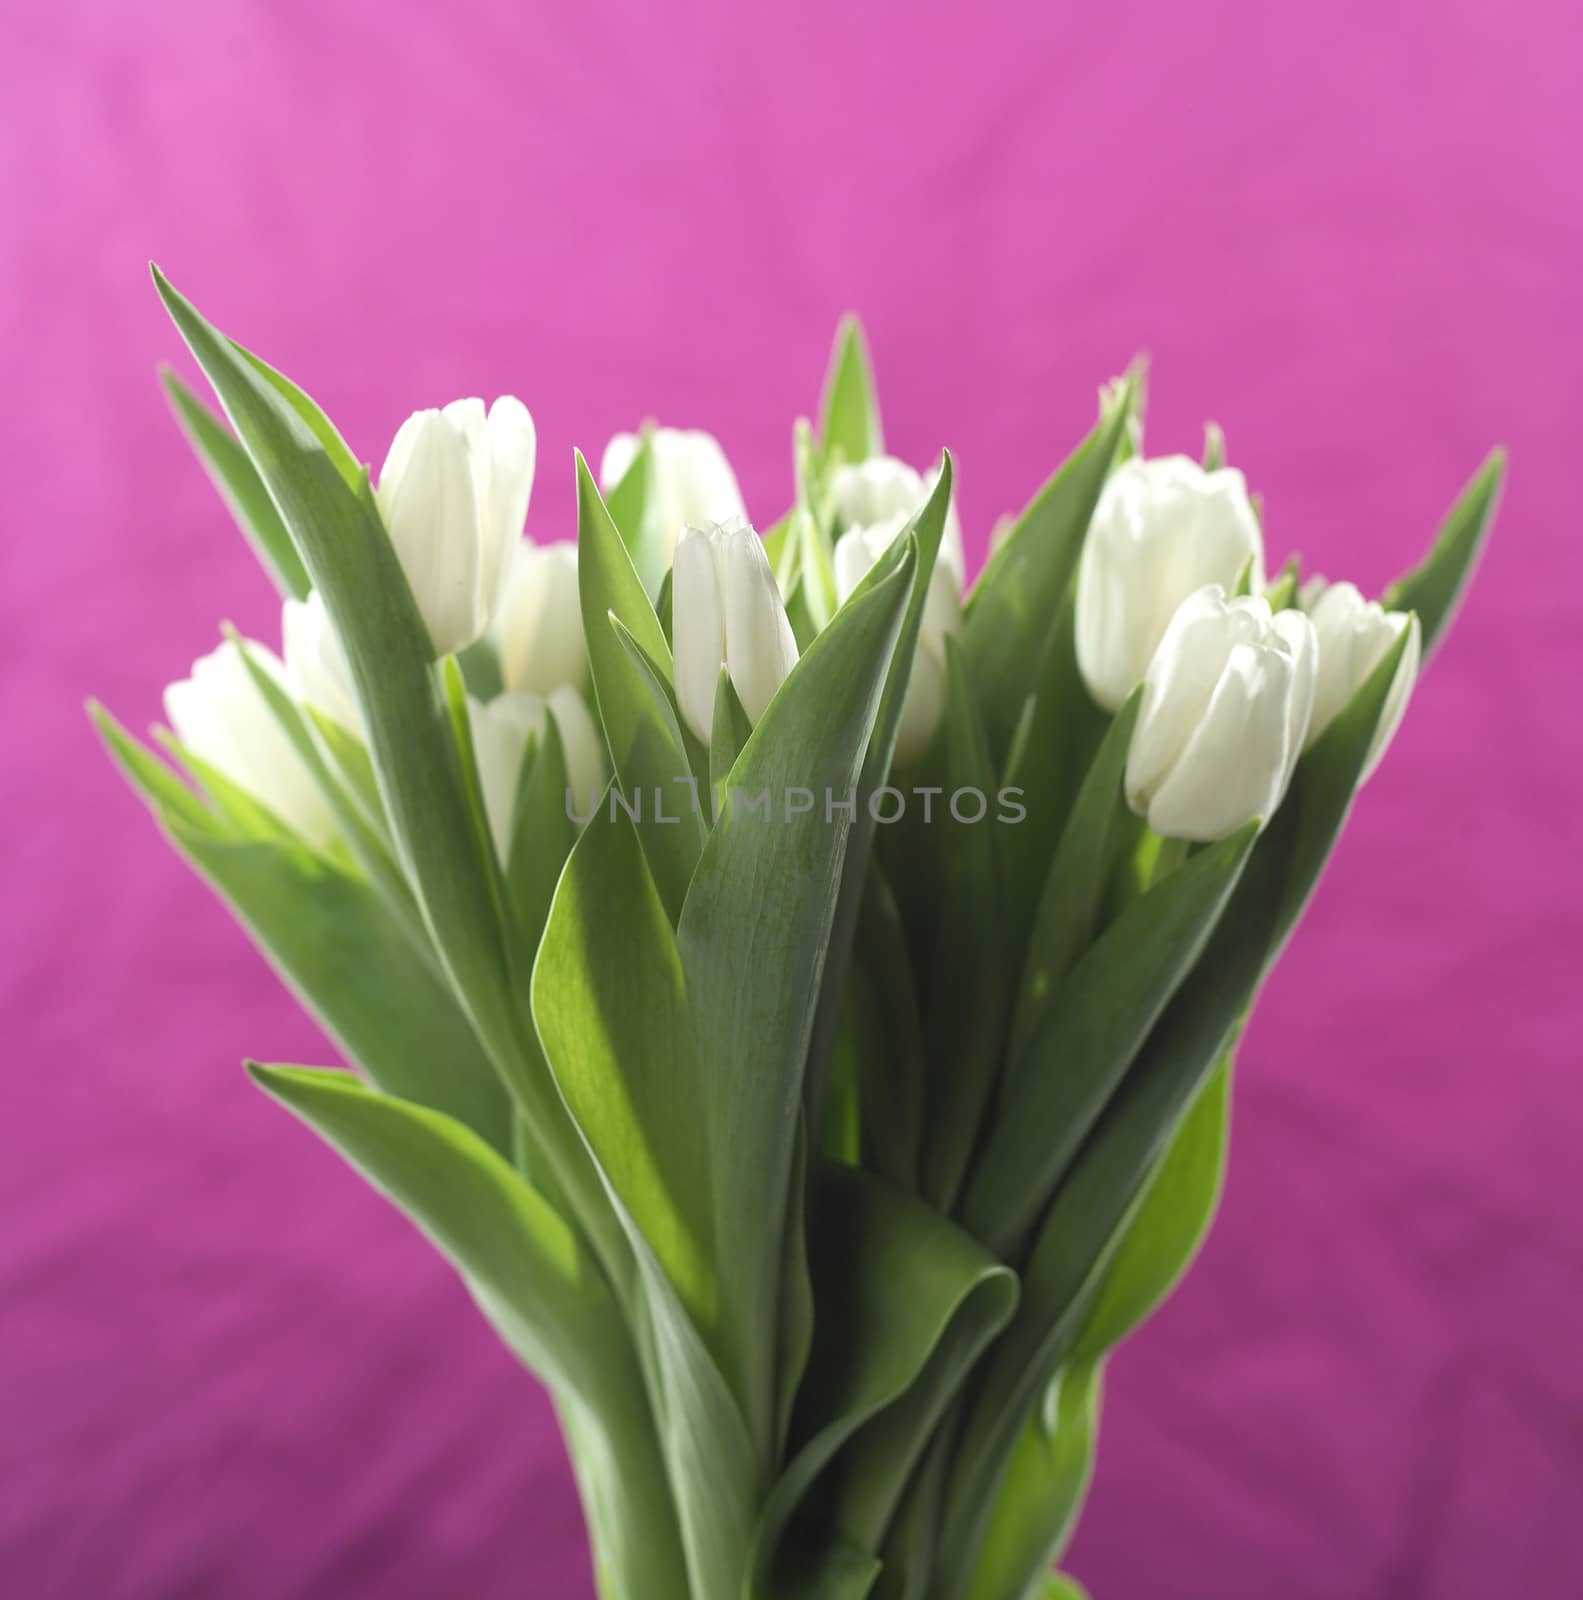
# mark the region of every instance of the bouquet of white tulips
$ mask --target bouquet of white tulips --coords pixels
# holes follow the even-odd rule
[[[1088,1484],[1106,1355],[1157,1306],[1196,1251],[1220,1187],[1233,1044],[1452,613],[1490,523],[1503,465],[1492,456],[1456,505],[1424,562],[1372,602],[1351,585],[1267,572],[1258,505],[1212,429],[1204,462],[1142,456],[1140,373],[1104,387],[1096,425],[1008,528],[968,588],[948,454],[925,473],[884,455],[869,361],[855,326],[840,332],[817,423],[794,430],[795,506],[760,538],[713,438],[651,427],[611,441],[597,479],[577,456],[577,543],[523,542],[536,456],[533,418],[514,398],[418,412],[398,431],[376,480],[305,393],[212,326],[156,272],[162,299],[220,400],[229,428],[170,377],[177,416],[284,597],[282,656],[233,634],[167,692],[169,766],[94,707],[105,742],[176,848],[220,894],[356,1071],[250,1064],[251,1075],[398,1205],[453,1264],[493,1327],[552,1392],[584,1503],[599,1592],[616,1600],[1014,1600],[1079,1592],[1053,1571]]]

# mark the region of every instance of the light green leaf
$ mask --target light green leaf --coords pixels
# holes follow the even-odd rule
[[[686,992],[673,933],[633,827],[623,814],[602,806],[577,839],[555,894],[532,978],[532,1009],[544,1051],[562,1095],[608,1183],[645,1239],[707,1343],[718,1343],[721,1317],[711,1204],[709,1130],[700,1110],[710,1091],[689,1043]]]
[[[1310,896],[1345,818],[1409,634],[1406,629],[1348,705],[1300,761],[1289,793],[1252,852],[1229,904],[1197,965],[1167,1007],[1061,1183],[1042,1218],[1024,1271],[1022,1308],[993,1351],[966,1425],[944,1505],[940,1580],[948,1590],[970,1572],[990,1509],[1023,1421],[1049,1378],[1069,1352],[1091,1294],[1120,1241],[1145,1185],[1182,1118],[1227,1045]]]
[[[709,763],[710,784],[718,807],[723,807],[730,775],[752,731],[752,725],[735,691],[726,666],[722,664],[718,680],[714,705]]]
[[[974,1571],[967,1600],[1001,1600],[1026,1593],[1059,1555],[1075,1522],[1092,1477],[1102,1382],[1102,1363],[1072,1363],[1055,1379],[1054,1427],[1046,1427],[1043,1419],[1031,1416],[1024,1425],[993,1512],[978,1565]]]
[[[827,1167],[819,1187],[809,1240],[816,1314],[813,1351],[796,1418],[797,1451],[766,1502],[754,1560],[759,1593],[781,1600],[783,1572],[795,1569],[798,1553],[838,1535],[838,1541],[875,1552],[915,1454],[927,1438],[926,1422],[983,1346],[1010,1315],[1016,1299],[1016,1278],[938,1213],[880,1179],[852,1168]],[[893,1419],[888,1409],[923,1382],[930,1405]],[[814,1506],[807,1498],[822,1474],[825,1479]]]
[[[997,761],[1003,760],[1033,684],[1033,675],[1076,567],[1093,510],[1131,417],[1136,385],[1130,380],[1121,386],[1118,399],[1080,446],[1037,493],[988,562],[966,602],[963,641],[973,685],[979,696],[992,754]]]
[[[731,803],[708,836],[677,929],[710,1134],[721,1283],[727,1291],[727,1375],[743,1406],[755,1444],[767,1453],[773,1439],[773,1358],[782,1244],[791,1206],[801,1202],[790,1190],[796,1115],[843,867],[848,861],[855,819],[826,805],[857,790],[913,578],[915,555],[910,542],[882,580],[854,596],[803,656],[755,728],[730,775]],[[768,817],[748,808],[761,795],[767,796]],[[808,795],[808,810],[795,812],[793,796]]]
[[[688,785],[696,780],[671,698],[672,656],[657,617],[581,454],[577,458],[579,522],[578,567],[581,607],[598,707],[619,784],[627,801],[667,913],[676,921],[702,843],[704,823],[690,803]]]
[[[645,591],[656,602],[670,570],[670,555],[677,530],[664,525],[657,488],[652,433],[645,428],[638,449],[620,481],[612,487],[604,502]]]
[[[312,852],[285,841],[240,840],[217,835],[211,820],[157,786],[135,779],[174,846],[230,907],[282,979],[346,1055],[382,1088],[459,1119],[498,1150],[510,1149],[510,1114],[506,1092],[435,965],[366,882],[339,870]],[[102,727],[108,739],[121,739],[120,759],[127,761],[125,734]]]
[[[1389,585],[1382,599],[1387,608],[1417,612],[1421,623],[1423,657],[1427,660],[1452,619],[1493,524],[1505,477],[1506,452],[1500,448],[1491,453],[1448,513],[1424,562]]]
[[[1231,1051],[1227,1051],[1187,1110],[1150,1178],[1136,1209],[1089,1303],[1073,1345],[1073,1362],[1099,1358],[1144,1322],[1180,1282],[1206,1235],[1222,1192],[1229,1133]]]
[[[496,1059],[512,1072],[513,1088],[532,1102],[536,1086],[523,1081],[515,1039],[517,1020],[506,979],[504,942],[491,889],[475,847],[463,776],[432,659],[429,639],[363,474],[332,428],[308,398],[213,328],[155,269],[155,282],[171,316],[211,383],[268,491],[336,625],[369,731],[369,743],[385,809],[441,958]]]
[[[513,911],[513,919],[524,950],[536,953],[560,873],[577,837],[577,827],[568,814],[567,797],[568,782],[563,748],[554,716],[548,716],[541,741],[525,755],[514,808],[511,841],[506,870],[506,884]],[[589,803],[586,794],[575,801],[579,810]]]
[[[1239,880],[1257,835],[1258,823],[1250,823],[1230,837],[1197,853],[1124,911],[1076,965],[1060,987],[1030,1041],[973,1173],[961,1210],[966,1227],[998,1254],[1009,1254],[1043,1210],[1065,1171],[1108,1105],[1155,1022],[1204,949]]]
[[[168,366],[161,369],[161,378],[179,423],[237,524],[283,597],[305,598],[312,584],[268,491],[243,447]]]
[[[884,444],[872,367],[861,325],[856,317],[848,315],[839,325],[821,401],[819,435],[826,454],[852,464],[884,453]]]
[[[591,1489],[601,1559],[617,1583],[617,1592],[686,1600],[690,1593],[666,1478],[639,1367],[609,1288],[565,1221],[510,1165],[461,1125],[428,1109],[372,1094],[342,1073],[249,1064],[258,1085],[312,1128],[409,1217],[460,1273],[470,1292],[507,1344],[554,1388],[564,1416],[571,1413],[580,1480]]]

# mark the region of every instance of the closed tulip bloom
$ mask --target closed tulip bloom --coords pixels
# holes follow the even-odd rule
[[[945,559],[943,546],[931,576],[895,745],[894,760],[899,767],[912,764],[926,751],[943,714],[948,689],[947,636],[958,632],[961,622],[960,580],[957,573]],[[838,601],[843,604],[908,523],[909,515],[898,513],[883,522],[850,530],[839,539],[833,552]]]
[[[468,697],[469,722],[486,815],[496,851],[503,865],[509,857],[517,794],[529,745],[544,739],[549,719],[553,718],[564,756],[567,783],[576,804],[568,809],[587,816],[609,776],[604,746],[598,727],[578,691],[563,684],[546,696],[524,691],[505,693],[486,703]]]
[[[716,437],[702,430],[655,428],[650,431],[654,492],[658,501],[658,516],[666,538],[664,557],[668,562],[683,526],[702,528],[748,517],[736,477]],[[642,435],[622,432],[610,440],[602,457],[599,476],[602,490],[607,493],[624,477],[642,443]]]
[[[564,683],[580,689],[586,681],[588,665],[579,598],[576,545],[567,541],[538,546],[526,540],[517,542],[507,579],[504,596],[492,627],[504,688],[546,695]]]
[[[911,519],[926,502],[938,479],[938,465],[926,477],[898,458],[881,456],[837,468],[830,482],[838,537],[853,529],[887,525],[895,518]],[[940,558],[953,570],[960,588],[965,572],[961,529],[953,498],[948,506],[942,536]]]
[[[336,827],[328,804],[313,777],[251,677],[237,642],[228,640],[193,664],[191,676],[165,688],[165,714],[180,743],[194,756],[254,798],[311,844],[322,849],[336,837]],[[285,688],[285,670],[279,659],[263,645],[248,644],[253,660]]]
[[[1273,613],[1263,597],[1228,599],[1220,585],[1197,590],[1180,605],[1148,666],[1125,775],[1127,803],[1161,836],[1195,842],[1211,842],[1225,837],[1256,817],[1268,821],[1283,797],[1301,750],[1313,707],[1318,653],[1313,626],[1300,611]]]
[[[775,579],[756,532],[739,518],[704,528],[684,526],[676,547],[672,583],[675,680],[679,705],[688,726],[706,744],[710,741],[717,684],[723,664],[747,717],[755,724],[797,661],[798,650]]]
[[[1366,601],[1354,583],[1340,582],[1327,585],[1314,601],[1310,614],[1318,645],[1318,672],[1313,711],[1305,742],[1310,745],[1325,731],[1407,628],[1411,633],[1391,687],[1359,781],[1364,783],[1377,767],[1402,720],[1418,670],[1421,653],[1421,634],[1416,614],[1385,610],[1377,601]]]
[[[298,701],[361,739],[365,728],[344,651],[318,590],[313,590],[303,602],[290,597],[283,604],[282,631],[285,672],[292,693]]]
[[[380,474],[376,498],[401,565],[438,656],[454,653],[476,641],[485,631],[499,604],[511,556],[523,529],[534,476],[537,441],[532,417],[518,399],[502,396],[486,413],[481,399],[459,400],[441,409],[416,412],[398,430]]]
[[[1251,593],[1261,593],[1264,581],[1262,536],[1240,471],[1228,468],[1207,471],[1184,455],[1145,460],[1133,457],[1116,470],[1101,493],[1083,549],[1076,590],[1076,656],[1089,693],[1105,710],[1116,711],[1141,679],[1178,606],[1194,591],[1214,583],[1231,590],[1251,560]]]

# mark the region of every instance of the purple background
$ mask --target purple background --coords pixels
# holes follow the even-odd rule
[[[1583,53],[1572,7],[1504,3],[935,6],[668,7],[178,3],[132,6],[13,4],[0,51],[0,320],[3,324],[0,929],[0,1590],[34,1600],[588,1594],[577,1513],[548,1410],[416,1235],[242,1077],[241,1056],[322,1062],[327,1048],[110,772],[79,710],[90,691],[139,726],[225,617],[274,640],[272,596],[165,414],[154,364],[179,352],[143,269],[153,255],[210,315],[303,381],[373,459],[407,410],[470,392],[522,394],[542,430],[533,533],[571,533],[570,454],[649,414],[717,430],[762,521],[789,498],[789,421],[813,403],[837,313],[867,317],[893,446],[920,462],[953,445],[974,549],[1088,425],[1095,387],[1142,347],[1154,353],[1151,446],[1194,450],[1211,414],[1268,502],[1270,545],[1376,587],[1412,559],[1489,444],[1510,443],[1514,473],[1496,545],[1245,1044],[1226,1206],[1194,1280],[1113,1366],[1096,1490],[1069,1564],[1103,1600],[1558,1596],[1583,1584],[1583,1250],[1579,1227],[1579,666]]]

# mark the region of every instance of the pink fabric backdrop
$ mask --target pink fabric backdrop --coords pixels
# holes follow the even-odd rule
[[[90,690],[138,725],[225,617],[273,639],[272,596],[164,413],[154,364],[179,352],[143,270],[154,255],[205,309],[305,383],[374,459],[405,411],[467,393],[519,392],[539,417],[542,467],[529,527],[542,538],[571,532],[570,453],[647,414],[718,430],[761,519],[789,498],[789,421],[812,405],[836,315],[854,306],[868,319],[893,446],[920,462],[952,444],[973,548],[1081,433],[1098,384],[1143,347],[1155,356],[1151,445],[1194,450],[1211,414],[1267,499],[1271,545],[1376,586],[1411,559],[1488,444],[1510,443],[1514,474],[1496,546],[1245,1045],[1226,1205],[1195,1279],[1113,1366],[1097,1485],[1069,1565],[1105,1600],[1558,1597],[1583,1585],[1583,1245],[1580,1241],[1579,554],[1576,478],[1583,403],[1580,31],[1563,4],[972,6],[669,7],[25,2],[8,8],[0,57],[0,323],[4,323],[0,923],[0,1592],[33,1600],[588,1595],[575,1502],[547,1410],[416,1235],[243,1079],[239,1058],[323,1061],[327,1051],[218,907],[165,849],[94,745],[79,707]]]

